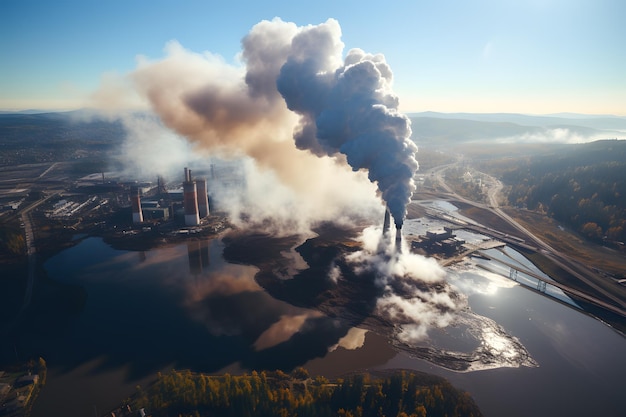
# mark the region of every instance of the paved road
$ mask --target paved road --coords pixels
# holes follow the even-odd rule
[[[24,300],[21,308],[18,314],[18,318],[27,309],[30,304],[32,297],[32,291],[34,286],[36,265],[36,251],[34,235],[30,215],[30,211],[25,211],[21,213],[21,218],[24,225],[26,240],[25,238],[28,258],[28,277],[26,290]]]
[[[586,284],[623,309],[626,309],[626,304],[621,298],[616,296],[603,288],[595,284],[595,280],[597,275],[593,270],[560,252],[543,241],[500,209],[498,201],[499,194],[502,188],[502,183],[494,178],[482,173],[485,177],[489,178],[488,205],[471,201],[459,195],[445,183],[443,175],[446,169],[457,164],[451,164],[435,168],[430,171],[440,186],[456,199],[465,203],[488,210],[498,216],[524,235],[522,237],[531,241],[540,249],[541,253],[562,269]]]
[[[543,255],[547,257],[554,263],[604,296],[611,300],[623,309],[626,309],[626,304],[622,299],[607,291],[603,288],[595,284],[594,280],[587,277],[594,276],[595,272],[552,247],[517,222],[500,209],[497,199],[497,194],[502,188],[502,184],[498,181],[493,179],[498,184],[493,188],[497,189],[495,193],[489,193],[490,204],[492,205],[492,211],[518,230],[531,238],[534,243],[541,249]]]
[[[33,203],[20,210],[19,214],[24,228],[26,249],[26,253],[28,258],[28,272],[26,289],[21,307],[13,321],[7,325],[7,330],[17,324],[22,315],[30,305],[32,299],[32,295],[35,283],[36,261],[37,250],[35,244],[35,233],[31,217],[31,211],[59,193],[53,193]],[[54,164],[43,173],[40,177],[49,172],[56,164]]]
[[[40,174],[38,178],[42,178],[43,177],[47,174],[52,170],[58,166],[59,162],[54,162],[53,164],[48,167],[45,171]]]
[[[29,210],[25,210],[21,212],[21,220],[24,228],[26,248],[28,259],[28,269],[27,284],[22,305],[20,309],[13,320],[9,322],[4,330],[9,330],[15,326],[29,306],[31,302],[35,279],[36,263],[36,251],[34,235],[30,214],[30,207]]]

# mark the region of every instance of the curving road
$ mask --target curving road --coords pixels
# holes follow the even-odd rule
[[[555,264],[570,274],[586,284],[620,307],[623,311],[622,315],[626,317],[626,304],[622,298],[618,297],[599,286],[595,284],[596,273],[586,266],[555,249],[543,241],[529,230],[501,210],[498,202],[498,198],[503,186],[501,182],[495,178],[483,173],[480,173],[489,179],[488,205],[471,201],[459,195],[450,187],[446,184],[442,174],[447,169],[455,164],[451,164],[435,168],[430,171],[440,186],[456,199],[467,204],[488,210],[502,219],[524,235],[522,236],[532,242],[538,247],[542,254]]]

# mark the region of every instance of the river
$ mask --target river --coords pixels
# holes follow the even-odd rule
[[[2,343],[2,354],[45,358],[49,366],[48,381],[33,409],[33,417],[60,415],[69,417],[102,414],[133,393],[136,385],[146,385],[160,370],[189,368],[210,373],[245,372],[254,369],[291,369],[302,364],[312,373],[331,377],[355,370],[398,368],[422,370],[444,376],[455,385],[470,392],[486,416],[623,416],[626,405],[622,391],[626,365],[626,339],[599,321],[550,298],[531,291],[505,278],[469,263],[448,269],[446,280],[465,294],[472,312],[494,321],[525,347],[538,366],[500,367],[468,372],[453,372],[397,349],[383,335],[357,327],[347,328],[341,321],[310,308],[294,305],[271,296],[255,281],[256,267],[226,263],[222,255],[224,245],[219,239],[173,244],[142,252],[115,250],[98,238],[89,237],[49,259],[44,265],[48,278],[38,280],[30,314],[11,339]],[[507,344],[496,336],[483,339],[495,357],[509,355]],[[433,331],[452,337],[461,345],[465,338],[458,327]]]

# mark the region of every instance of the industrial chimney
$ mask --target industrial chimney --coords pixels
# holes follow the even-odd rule
[[[198,212],[200,218],[206,218],[210,214],[208,198],[207,181],[204,177],[196,180],[197,185],[198,199]]]
[[[388,208],[386,206],[385,211],[383,229],[383,235],[387,234],[389,232],[390,228],[390,213]]]
[[[402,248],[402,224],[400,224],[396,223],[396,229],[395,244],[396,252],[401,252]]]
[[[140,191],[138,186],[131,186],[130,192],[130,196],[132,209],[132,220],[134,224],[138,224],[143,222],[143,217],[141,207],[140,195]]]
[[[197,195],[196,182],[192,180],[191,171],[185,166],[184,171],[185,178],[183,184],[184,205],[185,219],[185,225],[189,226],[198,225],[200,221],[198,213],[198,200]]]

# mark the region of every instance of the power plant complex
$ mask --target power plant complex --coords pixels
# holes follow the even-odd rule
[[[184,169],[184,178],[182,184],[183,198],[184,222],[186,226],[196,226],[200,224],[201,219],[208,217],[210,213],[207,182],[206,178],[194,179],[192,176],[192,171],[186,167]],[[166,219],[174,214],[172,209],[164,208],[159,206],[158,202],[141,202],[141,189],[137,186],[131,186],[130,192],[130,196],[132,211],[132,220],[134,224],[139,224],[144,222],[144,212],[149,209],[148,218],[152,219],[157,218]]]

